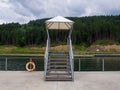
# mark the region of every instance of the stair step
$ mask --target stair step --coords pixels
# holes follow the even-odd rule
[[[65,54],[64,56],[64,54],[62,55],[56,54],[51,54],[53,55],[49,54],[49,57],[67,57],[68,58],[70,56]]]
[[[53,54],[54,55],[49,54],[49,57],[69,57],[69,55],[65,55]]]
[[[71,75],[48,75],[45,77],[50,78],[54,77],[57,78],[71,78],[73,76]]]
[[[72,74],[67,72],[66,74],[65,72],[63,73],[64,72],[60,73],[54,73],[56,72],[52,73],[50,72],[45,74],[50,75],[70,75]]]
[[[49,58],[49,60],[66,60],[67,62],[68,58]]]
[[[50,70],[45,73],[71,73],[70,69],[69,71],[50,71]]]
[[[48,63],[48,66],[52,66],[56,65],[61,66],[59,65],[63,66],[62,65],[70,66],[70,64],[64,63]]]
[[[68,62],[48,62],[48,65],[70,65],[70,63]]]
[[[49,60],[48,63],[70,63],[70,61],[64,60]]]
[[[50,67],[46,68],[49,70],[54,69],[56,69],[56,71],[60,69],[70,69],[70,67]]]
[[[68,54],[68,52],[48,52],[51,54]]]
[[[72,77],[46,77],[46,80],[49,81],[72,81]]]
[[[49,59],[70,59],[67,57],[59,57],[53,56],[55,57],[49,57]]]
[[[55,62],[50,62],[49,61],[48,66],[53,65],[59,65],[57,66],[61,65],[65,65],[70,66],[70,63],[60,62],[59,63],[57,62],[53,63]]]
[[[56,71],[60,69],[70,69],[70,67],[47,67],[48,70],[52,69],[56,69]]]
[[[50,56],[68,56],[68,54],[64,53],[49,53]]]
[[[48,65],[48,67],[71,67],[68,65]]]
[[[62,57],[60,56],[68,57],[70,55],[66,54],[50,54],[48,55],[54,57],[55,56],[60,57],[58,56]]]
[[[63,69],[47,69],[47,71],[70,71],[70,69],[65,69],[67,68]]]

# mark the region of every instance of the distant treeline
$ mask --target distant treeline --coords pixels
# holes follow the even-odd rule
[[[84,43],[88,45],[90,45],[97,40],[108,39],[108,40],[112,40],[116,42],[120,43],[120,15],[116,16],[100,16],[82,17],[67,17],[70,19],[74,21],[74,26],[72,34],[72,40],[73,44],[79,44]],[[40,19],[38,20],[31,21],[27,24],[22,24],[22,25],[18,23],[14,23],[4,24],[0,25],[0,44],[3,45],[17,45],[21,46],[30,45],[36,45],[45,44],[46,42],[47,34],[46,36],[45,21],[46,20],[48,19]],[[68,35],[68,31],[58,30],[52,30],[48,31],[50,32],[51,41],[54,43],[55,42],[66,42],[66,40]]]

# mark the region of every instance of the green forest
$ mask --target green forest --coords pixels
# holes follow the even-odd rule
[[[83,43],[89,46],[90,45],[96,41],[99,40],[111,40],[117,42],[119,45],[120,43],[120,15],[116,15],[118,16],[98,16],[80,17],[66,17],[69,19],[74,21],[74,27],[72,33],[72,42],[74,45],[78,45]],[[0,45],[14,45],[24,47],[22,46],[33,45],[39,45],[46,44],[47,34],[46,36],[45,20],[50,19],[48,18],[44,18],[46,19],[41,19],[30,21],[29,23],[25,24],[14,23],[2,24],[0,26]],[[49,30],[50,36],[53,43],[67,42],[66,41],[68,35],[68,31],[56,30],[57,31]]]

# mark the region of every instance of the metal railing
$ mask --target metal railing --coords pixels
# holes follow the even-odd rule
[[[49,54],[50,42],[49,38],[48,37],[46,47],[45,56],[44,57],[45,61],[44,64],[45,62],[44,67],[44,72],[45,70],[44,74],[44,78],[46,78],[47,67],[48,63],[48,58]]]
[[[36,67],[36,69],[34,70],[39,71],[43,71],[44,67],[43,68],[44,64],[43,61],[44,63],[43,56],[15,56],[11,55],[13,56],[9,56],[5,55],[7,56],[0,56],[0,72],[1,70],[4,71],[24,71],[27,69],[25,67],[27,62],[32,61],[35,63]]]
[[[75,63],[79,64],[77,66],[77,70],[74,71],[105,71],[105,58],[97,58],[91,57],[93,58],[77,58],[74,60],[78,62]],[[106,58],[106,60],[107,60],[107,59]],[[83,65],[84,65],[84,66],[83,67]]]
[[[108,57],[98,57],[90,56],[92,57],[82,56],[74,56],[74,71],[120,71],[120,56],[114,57],[115,56],[111,57],[107,56]],[[9,55],[3,56],[1,54],[0,59],[0,72],[1,70],[4,71],[23,71],[27,70],[25,68],[26,63],[30,61],[31,60],[35,62],[36,66],[36,70],[39,71],[44,71],[45,68],[44,63],[44,58],[43,54],[42,56],[7,56]]]
[[[75,64],[74,68],[76,68],[73,70],[78,71],[120,71],[120,56],[118,57],[108,57],[110,56],[106,57],[93,57],[95,56],[89,57],[84,57],[86,56],[82,57],[75,57],[74,62],[75,60],[74,66]]]
[[[72,78],[74,81],[74,65],[73,67],[74,63],[74,59],[72,47],[72,42],[70,38],[68,40],[68,48],[69,52],[70,64],[71,68]]]

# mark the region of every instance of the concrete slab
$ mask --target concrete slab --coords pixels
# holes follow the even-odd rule
[[[35,72],[19,71],[0,71],[0,90],[120,90],[120,72],[75,72],[75,80],[73,81],[44,81],[43,76],[44,78],[44,73],[42,72]]]

